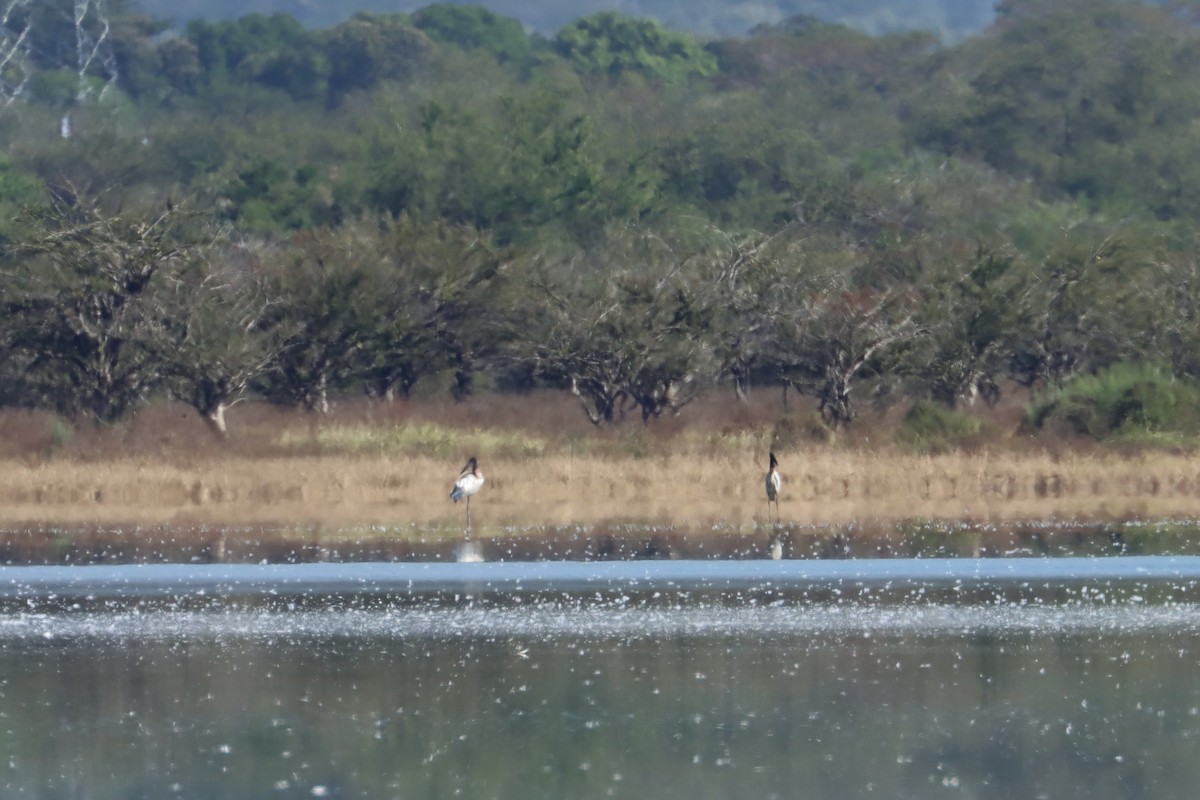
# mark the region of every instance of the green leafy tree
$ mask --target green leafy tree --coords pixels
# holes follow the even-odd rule
[[[45,189],[33,174],[15,165],[7,155],[0,153],[0,242],[16,233],[16,219],[22,208],[45,203]]]
[[[562,28],[553,42],[556,52],[582,72],[616,76],[628,71],[667,81],[680,81],[693,76],[704,77],[713,75],[717,68],[716,58],[688,35],[666,30],[653,20],[625,17],[615,12],[601,12],[578,20]]]
[[[407,16],[398,14],[377,15],[360,12],[344,23],[319,34],[318,43],[329,66],[328,85],[331,96],[338,97],[348,92],[374,87],[382,81],[407,79],[425,60],[433,49],[432,43],[424,33],[413,26]]]
[[[204,72],[201,65],[198,48],[194,42],[182,37],[172,37],[160,44],[157,50],[162,79],[173,89],[181,94],[192,95],[198,91],[204,78]]]
[[[189,22],[185,30],[186,39],[196,48],[198,60],[209,85],[232,80],[254,80],[259,72],[258,66],[264,58],[301,44],[308,35],[301,23],[289,15],[279,13],[268,16],[256,12],[231,21],[209,22],[199,19]]]
[[[281,89],[297,100],[318,100],[326,98],[329,92],[329,82],[332,69],[329,59],[310,39],[302,45],[287,48],[262,59],[255,67],[256,81],[268,87]]]
[[[510,93],[480,101],[490,106],[465,106],[432,100],[410,110],[383,112],[348,170],[357,189],[352,190],[365,201],[366,209],[429,219],[435,218],[490,231],[501,245],[554,233],[584,237],[596,231],[607,219],[633,215],[638,193],[626,190],[625,175],[607,176],[589,118],[577,107],[580,99],[563,92],[535,91]]]
[[[317,168],[311,165],[304,165],[291,170],[278,160],[259,158],[241,169],[226,191],[229,204],[225,213],[244,230],[252,232],[279,232],[312,228],[329,220],[333,213]]]
[[[482,50],[491,54],[500,62],[522,63],[533,55],[535,47],[534,41],[517,19],[498,15],[482,6],[434,3],[412,13],[412,24],[430,37],[433,41],[453,44],[465,50]]]

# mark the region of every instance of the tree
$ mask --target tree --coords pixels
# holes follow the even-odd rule
[[[531,280],[537,294],[525,316],[532,323],[519,333],[518,352],[533,363],[536,374],[566,386],[578,398],[587,417],[597,426],[619,422],[633,407],[638,409],[644,422],[685,406],[715,370],[710,335],[713,300],[698,277],[694,261],[675,252],[654,236],[617,233],[593,260],[538,265]]]
[[[1066,232],[1060,244],[1047,255],[1019,298],[1020,314],[1027,322],[1015,344],[1008,374],[1024,386],[1060,385],[1079,372],[1091,372],[1125,359],[1144,356],[1148,331],[1157,325],[1139,287],[1148,268],[1157,257],[1154,243],[1143,240],[1135,231],[1109,232],[1082,225]]]
[[[710,232],[694,260],[698,269],[695,279],[704,289],[709,318],[708,335],[718,379],[731,381],[738,400],[745,402],[752,374],[768,368],[771,343],[771,279],[775,273],[773,262],[781,248],[786,246],[788,230],[783,229],[769,236],[755,233],[734,236],[715,229]]]
[[[15,232],[15,221],[22,208],[45,203],[45,189],[31,173],[14,165],[8,156],[0,153],[0,242]]]
[[[190,217],[177,206],[146,216],[107,213],[94,199],[59,196],[47,207],[29,216],[29,227],[12,248],[13,269],[3,276],[10,356],[22,364],[27,397],[38,398],[68,415],[83,412],[102,422],[116,421],[144,401],[162,381],[161,342],[153,335],[164,309],[159,296],[164,282],[183,265],[202,244],[201,234],[189,229]]]
[[[277,358],[290,330],[284,324],[269,325],[276,299],[269,294],[254,259],[227,246],[213,253],[217,258],[195,258],[169,282],[163,295],[164,312],[159,321],[164,374],[167,391],[176,399],[194,408],[219,438],[227,435],[226,410],[242,400],[250,386],[263,375]]]
[[[225,214],[245,231],[260,233],[280,233],[288,231],[308,229],[327,222],[332,215],[321,174],[315,166],[305,165],[290,169],[278,160],[258,158],[243,166],[226,188],[224,193],[227,203]]]
[[[406,16],[397,14],[374,14],[359,12],[346,22],[319,34],[318,40],[329,66],[328,86],[331,97],[336,98],[348,92],[370,88],[385,80],[398,80],[407,78],[432,50],[433,45],[424,33],[413,27]]]
[[[554,41],[555,51],[582,72],[617,76],[626,71],[638,72],[650,77],[668,81],[681,81],[693,76],[704,77],[714,74],[717,68],[716,58],[686,34],[667,31],[653,20],[625,17],[615,12],[601,12],[578,20],[562,28]]]
[[[434,3],[412,13],[412,24],[435,41],[452,43],[465,50],[483,50],[492,54],[500,62],[521,62],[530,57],[534,50],[534,42],[517,19],[498,15],[481,6],[468,6],[446,3]]]
[[[188,23],[185,30],[186,39],[195,46],[199,63],[203,69],[209,85],[231,80],[254,79],[258,71],[251,64],[252,60],[291,49],[301,43],[307,35],[303,26],[291,16],[279,13],[268,16],[253,12],[236,20],[212,22],[197,19]]]
[[[972,404],[980,396],[990,404],[999,398],[999,379],[1011,357],[1014,336],[1026,326],[1019,301],[1026,288],[1013,256],[980,248],[964,267],[954,262],[945,273],[932,273],[922,282],[926,289],[921,325],[926,332],[927,347],[916,351],[917,374],[934,399],[952,408],[962,400]]]
[[[820,414],[834,428],[852,422],[856,415],[851,393],[862,378],[883,373],[884,359],[903,347],[911,346],[922,331],[915,317],[915,295],[907,286],[896,284],[882,286],[856,285],[851,270],[837,268],[801,273],[792,264],[791,269],[779,279],[772,319],[775,369],[788,382],[816,395]]]
[[[506,245],[543,234],[565,234],[583,238],[595,234],[605,221],[636,213],[629,193],[621,191],[622,178],[607,179],[590,120],[583,109],[584,98],[566,91],[536,88],[477,98],[479,103],[465,104],[433,99],[413,109],[389,107],[380,111],[350,169],[358,178],[367,211],[407,215],[425,220],[439,217],[451,223],[490,231],[499,244]]]
[[[1154,322],[1150,330],[1155,346],[1148,359],[1169,366],[1173,374],[1180,377],[1200,378],[1200,262],[1192,251],[1174,254],[1163,260],[1148,278],[1138,282],[1138,288],[1154,305]]]
[[[365,344],[360,350],[360,369],[370,394],[390,401],[397,391],[406,398],[420,379],[451,368],[454,372],[453,394],[460,399],[471,393],[477,359],[493,355],[500,325],[492,316],[500,305],[493,295],[505,266],[502,255],[492,248],[488,239],[471,229],[439,222],[420,223],[407,216],[378,223],[372,234],[377,237],[381,267],[379,293]]]
[[[271,303],[263,324],[282,327],[286,333],[260,384],[269,399],[323,413],[329,410],[329,395],[365,380],[369,393],[384,398],[408,393],[420,378],[447,369],[453,369],[455,396],[469,395],[477,358],[487,346],[487,307],[483,294],[504,266],[482,237],[466,229],[402,218],[396,221],[356,222],[335,230],[326,229],[299,235],[267,263],[267,288]]]
[[[271,402],[288,405],[298,405],[311,412],[329,413],[331,392],[349,385],[354,376],[357,351],[365,344],[379,296],[377,258],[371,247],[352,231],[319,230],[296,235],[291,243],[268,257],[264,270],[268,295],[275,298],[264,324],[287,332],[258,385]]]

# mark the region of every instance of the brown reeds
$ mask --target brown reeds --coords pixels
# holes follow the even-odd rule
[[[1200,517],[1200,466],[1188,454],[1055,447],[1002,435],[986,446],[944,455],[913,455],[889,443],[885,417],[865,426],[854,440],[780,442],[775,409],[765,398],[756,408],[712,398],[687,417],[644,426],[635,421],[610,431],[593,430],[564,397],[547,395],[495,398],[446,406],[440,403],[358,404],[322,419],[249,405],[232,416],[230,440],[217,442],[194,416],[177,406],[148,409],[127,425],[101,430],[86,425],[69,428],[50,416],[13,412],[0,415],[0,523],[14,530],[33,525],[292,526],[325,531],[327,536],[373,528],[392,536],[452,536],[462,532],[464,509],[449,502],[449,488],[466,456],[477,455],[488,482],[472,506],[475,532],[486,537],[546,527],[665,526],[694,533],[757,531],[768,519],[763,483],[768,447],[778,452],[785,481],[779,508],[784,525],[842,524],[854,521],[959,520],[976,523],[1020,520]]]
[[[324,527],[455,527],[464,510],[448,502],[449,484],[456,474],[453,460],[407,455],[399,457],[298,456],[176,465],[156,459],[139,458],[86,462],[67,460],[3,462],[0,472],[0,522],[11,526],[34,521],[211,524],[318,524]],[[854,453],[820,450],[796,459],[787,470],[780,505],[782,521],[801,524],[843,523],[851,520],[941,519],[988,520],[1200,516],[1200,468],[1187,457],[1164,455],[1137,459],[1089,456],[1085,459],[1019,455],[973,455],[911,456],[898,453]],[[672,525],[692,529],[740,529],[767,519],[759,457],[749,453],[701,458],[686,454],[654,458],[555,455],[536,459],[482,458],[487,484],[473,505],[476,528],[590,525],[610,520]]]

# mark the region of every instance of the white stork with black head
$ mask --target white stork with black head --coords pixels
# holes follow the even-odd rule
[[[461,471],[460,475],[456,481],[450,494],[450,498],[456,503],[460,500],[466,498],[467,522],[467,530],[469,534],[471,528],[470,505],[470,498],[481,489],[485,481],[483,474],[479,471],[477,460],[473,455],[468,461]]]

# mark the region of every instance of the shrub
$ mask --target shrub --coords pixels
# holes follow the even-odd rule
[[[906,414],[896,434],[896,443],[924,454],[935,454],[957,449],[977,438],[983,431],[983,423],[979,418],[953,410],[933,401],[924,399],[916,402]]]
[[[57,416],[51,419],[48,429],[48,434],[50,442],[49,450],[54,451],[62,449],[70,443],[74,436],[74,429],[66,422]]]
[[[1121,363],[1090,375],[1077,376],[1063,385],[1036,393],[1027,409],[1027,423],[1031,429],[1088,436],[1100,440],[1118,439],[1147,442],[1159,439],[1178,444],[1178,435],[1193,436],[1200,430],[1200,389],[1191,381],[1175,378],[1170,371],[1158,365]]]
[[[776,422],[771,433],[771,447],[778,449],[788,449],[808,444],[829,444],[834,440],[835,433],[820,417],[816,412],[785,416]]]

